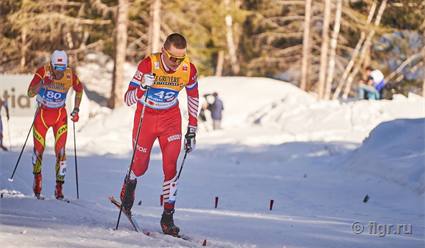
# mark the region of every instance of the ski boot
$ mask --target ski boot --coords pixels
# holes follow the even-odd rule
[[[160,222],[163,233],[169,235],[174,236],[178,236],[180,229],[174,223],[173,219],[174,209],[164,209],[161,220]]]
[[[38,174],[34,174],[34,178],[33,189],[34,194],[37,199],[39,199],[41,198],[42,182],[42,174],[40,173],[36,173]]]
[[[131,213],[131,209],[133,205],[135,198],[135,189],[137,184],[137,180],[136,178],[132,180],[133,179],[126,178],[123,184],[122,189],[120,195],[120,197],[124,211]]]
[[[64,199],[64,196],[62,191],[62,187],[64,182],[57,181],[56,183],[55,194],[56,199],[60,200]]]

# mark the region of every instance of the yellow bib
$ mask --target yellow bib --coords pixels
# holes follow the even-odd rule
[[[178,104],[178,95],[181,90],[189,83],[190,77],[190,61],[188,57],[182,62],[175,72],[169,73],[166,72],[161,62],[161,53],[155,53],[157,54],[150,55],[152,72],[155,76],[155,80],[154,84],[150,87],[147,93],[147,99],[145,103],[145,96],[141,100],[142,104],[145,104],[150,107],[154,109],[167,109],[177,104]]]
[[[51,75],[51,69],[50,65],[45,65],[44,70],[45,68],[45,74],[42,80],[51,80],[52,82],[43,86],[40,90],[37,96],[37,101],[43,105],[50,108],[57,108],[65,106],[66,96],[68,91],[72,86],[72,79],[73,73],[71,68],[67,68],[64,72],[64,76],[58,80],[54,79],[53,75]]]

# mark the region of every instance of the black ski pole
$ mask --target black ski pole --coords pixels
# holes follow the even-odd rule
[[[22,155],[26,145],[28,139],[32,129],[33,129],[34,124],[35,120],[36,117],[40,108],[41,107],[38,107],[35,114],[33,121],[26,138],[17,161],[12,174],[10,178],[7,179],[11,182],[13,182],[13,178],[16,171]]]
[[[134,144],[132,156],[128,171],[125,177],[124,183],[130,176],[131,170],[135,155],[137,148],[137,146],[141,130],[141,128],[145,111],[145,105],[144,103],[142,109],[142,110],[139,122],[139,124],[136,136],[135,144]],[[117,221],[115,230],[118,230],[120,219],[122,212],[123,204],[121,204],[121,205]],[[147,102],[147,97],[149,89],[150,88],[148,88],[145,93],[145,103]]]
[[[188,151],[186,148],[183,160],[179,170],[178,177],[177,175],[176,181],[178,180],[180,176],[185,162],[188,152]]]
[[[73,122],[73,126],[74,142],[74,153],[75,169],[76,181],[76,185],[77,199],[79,199],[79,192],[78,175],[78,171],[77,160],[76,143],[76,135],[75,126],[75,122]]]

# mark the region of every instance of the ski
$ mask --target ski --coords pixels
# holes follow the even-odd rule
[[[45,197],[41,195],[35,195],[36,199],[39,200],[45,200]]]
[[[39,195],[34,197],[38,200],[51,200],[45,197],[45,196]],[[62,201],[67,203],[71,203],[71,202],[70,200],[66,198],[62,198],[58,199],[55,198],[55,200]]]
[[[190,237],[186,235],[181,234],[177,235],[170,235],[162,233],[158,231],[149,231],[144,229],[140,227],[136,221],[134,219],[132,215],[123,209],[122,210],[122,211],[129,221],[130,223],[133,227],[136,232],[141,232],[145,235],[154,238],[158,238],[162,236],[172,237],[182,239],[186,241],[192,242],[196,242],[195,240]],[[114,196],[110,196],[108,197],[110,201],[113,205],[114,205],[119,209],[121,209],[121,202],[119,202]]]
[[[60,198],[56,200],[62,201],[67,203],[71,203],[71,201],[69,199],[65,198]]]
[[[149,232],[145,231],[139,227],[138,223],[132,218],[132,216],[131,212],[125,211],[124,207],[122,210],[122,211],[129,221],[132,226],[136,232],[138,232],[142,231],[145,235],[149,236],[150,234]],[[121,203],[112,196],[109,197],[110,202],[116,206],[117,208],[121,209]]]

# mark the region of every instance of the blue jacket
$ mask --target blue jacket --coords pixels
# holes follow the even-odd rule
[[[208,108],[211,112],[211,118],[214,120],[221,120],[222,118],[222,112],[224,109],[223,103],[222,100],[217,97],[216,97],[213,103],[208,106]]]

